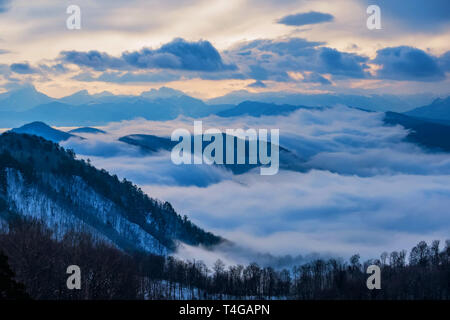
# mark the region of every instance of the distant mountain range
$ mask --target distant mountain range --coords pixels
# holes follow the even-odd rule
[[[335,94],[331,93],[321,94],[310,94],[283,92],[270,92],[252,93],[245,90],[231,92],[223,96],[207,100],[207,104],[238,104],[244,101],[250,101],[294,105],[300,105],[314,107],[321,107],[328,106],[343,105],[376,111],[389,111],[404,112],[429,103],[433,100],[434,96],[427,94],[403,95],[390,95],[386,94],[382,95],[373,94],[369,95],[345,94]]]
[[[69,96],[58,99],[51,98],[39,92],[32,85],[26,85],[0,95],[0,127],[7,128],[20,126],[33,121],[39,121],[58,126],[89,126],[102,125],[109,122],[142,118],[152,120],[167,120],[174,119],[181,115],[196,118],[215,114],[222,117],[229,117],[245,115],[255,116],[287,114],[300,108],[332,106],[338,104],[369,110],[382,111],[405,111],[413,109],[408,115],[446,121],[450,120],[450,114],[444,106],[448,104],[448,99],[437,100],[427,107],[415,108],[429,103],[433,99],[428,95],[401,96],[383,95],[374,95],[366,96],[334,94],[318,94],[312,95],[288,93],[265,93],[253,94],[246,91],[234,92],[222,97],[204,101],[189,96],[180,91],[164,87],[147,91],[137,96],[129,95],[115,95],[109,92],[90,94],[84,89]]]
[[[201,100],[193,98],[173,89],[166,88],[145,92],[138,96],[113,95],[107,92],[91,95],[84,91],[78,92],[70,96],[59,99],[53,99],[38,93],[33,87],[27,87],[2,95],[4,100],[0,100],[0,127],[12,127],[19,126],[32,121],[40,121],[59,126],[74,126],[81,125],[88,126],[105,124],[109,122],[142,118],[152,120],[165,120],[174,119],[181,115],[192,117],[202,117],[217,113],[233,106],[223,105],[209,106]],[[22,102],[18,101],[18,97],[22,97]],[[24,103],[30,100],[29,104]],[[30,97],[25,99],[26,95]]]
[[[270,103],[266,103],[251,101],[245,101],[232,108],[218,112],[217,115],[223,117],[248,116],[259,117],[263,116],[280,115],[286,115],[297,110],[302,109],[318,109],[310,107],[289,105],[281,105]]]

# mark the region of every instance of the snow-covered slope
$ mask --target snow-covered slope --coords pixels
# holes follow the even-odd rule
[[[126,251],[144,251],[160,255],[168,253],[175,249],[179,241],[195,245],[213,245],[219,243],[221,239],[193,225],[187,218],[183,218],[176,213],[170,204],[151,199],[129,181],[120,181],[103,170],[98,170],[83,161],[75,160],[72,152],[66,151],[58,145],[39,137],[9,132],[0,136],[0,220],[10,221],[16,217],[34,218],[44,221],[60,238],[70,230],[87,232],[99,239],[105,240]]]

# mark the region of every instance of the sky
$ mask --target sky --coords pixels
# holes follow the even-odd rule
[[[252,92],[281,91],[311,93],[349,93],[356,92],[402,94],[429,92],[437,95],[448,94],[450,66],[450,2],[443,0],[422,1],[418,0],[342,0],[338,1],[306,0],[168,0],[164,1],[134,0],[63,1],[51,0],[0,0],[0,90],[5,91],[25,83],[32,83],[41,91],[53,97],[61,97],[83,89],[95,94],[106,90],[118,94],[137,94],[150,88],[165,86],[181,90],[193,96],[205,99],[217,97],[239,89]],[[81,30],[69,30],[65,24],[69,16],[66,12],[68,5],[79,5],[81,12]],[[381,11],[381,30],[369,30],[365,24],[369,16],[366,11],[370,4],[377,4]]]

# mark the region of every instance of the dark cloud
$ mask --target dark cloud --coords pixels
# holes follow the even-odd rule
[[[14,63],[10,65],[10,70],[16,73],[21,74],[33,74],[38,72],[38,71],[25,62],[26,63]]]
[[[208,41],[191,42],[178,38],[156,49],[144,48],[138,51],[124,51],[120,57],[115,57],[103,52],[93,50],[88,52],[68,51],[61,52],[59,60],[51,67],[40,68],[44,74],[64,72],[64,63],[75,64],[84,69],[82,73],[72,78],[81,81],[98,81],[119,83],[142,82],[166,82],[197,78],[207,80],[237,79],[242,80],[252,79],[256,82],[249,87],[261,86],[262,81],[275,81],[280,82],[299,81],[290,76],[290,72],[301,72],[304,77],[303,82],[331,85],[333,80],[348,79],[384,79],[405,81],[439,81],[445,79],[445,72],[450,70],[450,53],[446,53],[440,57],[433,56],[419,49],[405,46],[385,48],[378,51],[375,59],[371,60],[366,56],[353,52],[347,52],[327,47],[324,43],[295,37],[280,39],[260,39],[241,43],[221,53]],[[37,70],[18,63],[13,71],[17,73],[31,73]],[[376,64],[381,67],[376,76],[369,73],[369,64]],[[93,76],[86,68],[104,72],[100,75]],[[333,76],[325,78],[326,74]]]
[[[307,71],[316,73],[308,80],[325,84],[331,84],[326,78],[321,78],[316,74],[329,74],[341,78],[365,78],[370,76],[367,72],[368,67],[367,63],[369,58],[353,53],[352,54],[321,46],[325,43],[317,42],[313,42],[300,38],[291,38],[278,40],[262,39],[240,44],[232,50],[227,52],[238,65],[244,70],[243,72],[251,78],[257,80],[292,81],[288,75],[289,71],[299,72],[303,72]]]
[[[146,48],[139,51],[129,52],[125,52],[122,56],[125,61],[136,68],[145,69],[151,68],[176,69],[194,71],[216,71],[233,70],[237,69],[235,65],[229,65],[224,63],[219,53],[210,42],[206,41],[190,42],[177,38],[155,50]]]
[[[251,51],[252,49],[263,52],[263,51],[276,53],[279,55],[288,55],[297,56],[302,55],[306,52],[310,52],[306,49],[311,48],[309,49],[325,44],[325,42],[308,41],[308,40],[301,38],[290,38],[286,39],[279,40],[267,39],[261,39],[255,40],[240,44],[236,49],[240,55],[251,55]],[[271,57],[266,55],[265,58]]]
[[[49,65],[43,64],[39,65],[39,69],[44,73],[49,74],[63,74],[67,72],[69,70],[61,63],[56,63],[58,64]]]
[[[316,24],[333,21],[334,17],[330,14],[312,11],[305,13],[299,13],[285,16],[277,21],[278,23],[290,26],[301,26],[305,25]]]
[[[234,65],[224,63],[219,53],[210,42],[206,41],[190,42],[178,38],[156,49],[143,48],[141,51],[124,52],[120,58],[94,50],[88,52],[68,51],[61,52],[61,60],[68,63],[72,63],[82,67],[88,67],[98,71],[113,70],[168,69],[187,71],[215,72],[235,70],[238,68]]]
[[[367,76],[365,69],[369,67],[365,64],[368,60],[368,58],[351,53],[347,53],[338,51],[339,50],[323,47],[320,50],[319,58],[320,56],[321,65],[317,67],[323,70],[324,73],[330,73],[334,75],[338,75],[347,77],[358,78],[363,78]]]
[[[263,80],[272,80],[281,82],[288,81],[290,78],[288,74],[284,71],[271,68],[270,69],[266,68],[261,65],[250,65],[248,75],[249,77],[258,81]]]
[[[5,49],[0,49],[0,54],[5,54],[10,53],[10,51]]]
[[[104,53],[94,50],[87,52],[69,51],[65,51],[61,52],[61,58],[64,62],[71,63],[75,64],[82,67],[88,67],[98,71],[103,71],[107,69],[123,69],[126,67],[126,63],[122,59],[113,57],[106,53]]]
[[[377,51],[377,55],[373,62],[381,66],[381,68],[378,72],[378,77],[386,79],[418,81],[437,81],[445,79],[445,74],[439,66],[438,59],[417,48],[405,46],[400,46],[398,47],[391,47],[382,49]],[[442,60],[449,59],[446,55]]]

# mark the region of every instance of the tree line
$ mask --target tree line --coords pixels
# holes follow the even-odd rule
[[[438,240],[428,244],[422,240],[408,253],[404,250],[381,254],[380,258],[362,262],[359,255],[353,255],[347,262],[343,259],[319,259],[288,269],[276,269],[256,264],[227,266],[219,259],[211,268],[200,261],[185,261],[169,256],[160,256],[139,252],[125,252],[107,243],[94,239],[91,234],[80,232],[70,232],[58,239],[41,221],[18,218],[1,228],[0,236],[0,299],[30,298],[35,299],[184,299],[401,299],[450,299],[450,239],[442,247]],[[381,270],[381,290],[367,290],[367,265],[377,264]],[[81,290],[68,290],[66,284],[68,276],[65,269],[70,265],[78,265],[81,269]]]

